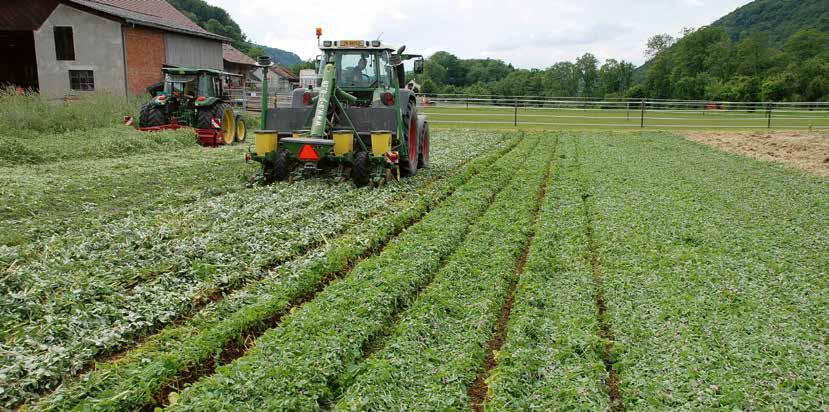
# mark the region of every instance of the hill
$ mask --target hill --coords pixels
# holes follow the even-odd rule
[[[269,57],[275,62],[285,67],[289,67],[300,64],[304,61],[295,53],[277,48],[270,47],[258,45],[262,48]]]
[[[731,40],[736,43],[752,34],[761,32],[768,35],[768,46],[777,49],[782,49],[791,36],[801,30],[808,29],[814,29],[824,32],[829,32],[829,3],[825,0],[756,0],[741,7],[715,21],[707,27],[723,29]],[[634,82],[641,83],[645,81],[647,73],[654,60],[649,60],[634,71],[633,78]],[[676,49],[675,45],[667,50]]]
[[[291,66],[303,62],[295,53],[277,48],[256,44],[249,41],[239,26],[223,8],[211,5],[203,0],[168,0],[171,4],[203,28],[213,33],[232,39],[233,46],[256,59],[262,50],[276,62],[284,66]]]
[[[829,33],[829,2],[825,0],[756,0],[715,21],[711,26],[724,28],[733,41],[738,41],[754,32],[764,32],[768,34],[770,45],[774,47],[781,48],[791,36],[799,30],[812,28]]]

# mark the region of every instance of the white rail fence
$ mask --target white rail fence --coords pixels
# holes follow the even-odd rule
[[[236,89],[224,89],[229,95],[234,106],[244,111],[257,112],[261,112],[262,106],[262,98],[261,91],[251,91],[238,88]],[[291,100],[291,93],[269,93],[269,108],[278,107],[289,107]]]
[[[734,102],[656,99],[597,99],[573,97],[513,96],[476,96],[439,94],[419,95],[422,113],[430,114],[430,123],[465,125],[479,124],[513,126],[567,126],[653,128],[728,128],[829,129],[829,102]]]

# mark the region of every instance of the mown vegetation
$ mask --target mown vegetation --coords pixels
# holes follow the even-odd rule
[[[280,264],[304,265],[318,247],[336,245],[335,255],[355,259],[422,212],[481,166],[473,161],[462,172],[455,169],[474,155],[498,147],[502,135],[489,133],[463,135],[466,151],[459,152],[439,133],[433,136],[434,165],[416,178],[375,190],[358,190],[348,185],[331,185],[323,181],[246,189],[243,178],[252,174],[256,166],[245,163],[243,145],[206,149],[196,145],[192,130],[158,133],[139,132],[124,126],[110,126],[117,118],[95,129],[52,132],[23,129],[7,138],[42,156],[37,159],[14,158],[1,166],[3,203],[0,259],[3,281],[0,291],[0,337],[2,341],[2,403],[8,407],[43,393],[89,366],[93,361],[128,346],[174,321],[190,317],[216,298],[263,279]],[[156,354],[169,369],[172,380],[184,368],[207,359],[238,331],[266,321],[247,312],[231,323],[211,324],[221,318],[209,318],[206,336],[208,349],[180,367],[171,367],[169,353]],[[266,307],[275,301],[286,301],[315,287],[326,272],[314,272],[296,284],[287,284],[287,298],[267,294]],[[74,118],[61,111],[75,112],[77,105],[46,103],[58,118]],[[155,393],[149,389],[131,398],[119,398],[121,402],[132,402]],[[168,380],[141,380],[157,390]],[[342,266],[345,262],[338,259],[325,264]],[[66,124],[54,130],[72,128]]]

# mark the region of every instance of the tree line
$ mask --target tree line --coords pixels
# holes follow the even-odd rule
[[[545,69],[517,69],[499,59],[461,59],[445,51],[435,53],[426,60],[423,73],[416,77],[424,93],[445,93],[473,95],[529,96],[613,98],[617,97],[741,101],[829,101],[829,33],[814,29],[803,29],[792,35],[781,49],[770,45],[768,33],[762,32],[747,34],[735,43],[722,27],[709,27],[697,29],[685,28],[678,39],[666,34],[654,36],[647,42],[649,62],[639,68],[623,60],[609,59],[601,63],[593,54],[586,53],[573,61],[559,62]]]

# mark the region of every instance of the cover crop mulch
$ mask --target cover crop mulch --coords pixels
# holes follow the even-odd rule
[[[773,132],[687,132],[683,133],[690,139],[729,152],[747,156],[761,160],[770,161],[784,164],[798,168],[819,176],[829,177],[829,132],[771,131]]]

